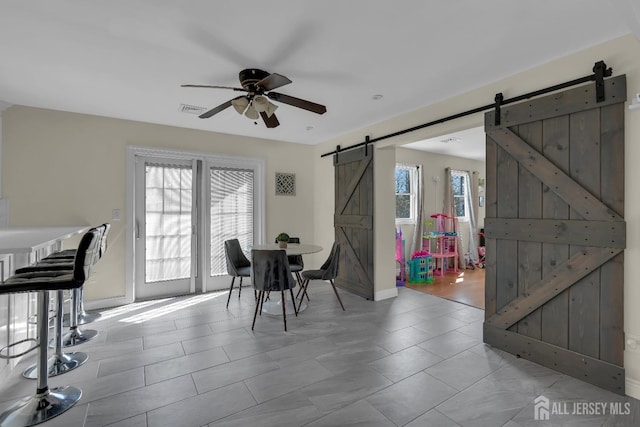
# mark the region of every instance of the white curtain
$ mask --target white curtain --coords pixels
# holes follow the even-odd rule
[[[469,173],[469,171],[455,171],[450,168],[446,168],[445,199],[444,213],[450,216],[456,217],[453,198],[453,174],[463,177],[464,183],[463,187],[464,191],[465,204],[467,207],[469,220],[468,224],[469,230],[469,242],[466,246],[460,235],[460,230],[456,230],[458,233],[458,262],[460,266],[465,266],[465,254],[469,253],[469,259],[475,266],[478,261],[478,248],[476,242],[476,238],[478,223],[478,172]]]
[[[478,204],[478,172],[474,171],[471,175],[467,172],[465,175],[465,192],[466,204],[469,209],[469,253],[470,259],[474,266],[479,262],[476,240],[477,234]]]
[[[422,250],[423,223],[424,223],[423,217],[424,205],[424,181],[422,169],[420,166],[416,166],[417,169],[416,174],[416,187],[415,191],[416,197],[415,204],[416,202],[416,222],[413,237],[411,244],[410,251],[411,255],[418,251]]]
[[[450,168],[445,168],[445,181],[444,200],[443,213],[454,219],[451,223],[453,224],[453,229],[448,231],[453,231],[457,232],[458,263],[459,268],[464,268],[464,250],[462,244],[458,222],[456,218],[456,214],[454,205],[453,184],[453,175],[454,171]]]
[[[454,216],[454,205],[452,185],[452,172],[451,168],[445,168],[444,198],[444,202],[442,213],[452,217]]]

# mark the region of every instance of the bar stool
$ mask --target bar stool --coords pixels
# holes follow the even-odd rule
[[[62,336],[62,347],[69,347],[84,343],[96,337],[99,333],[94,330],[80,330],[78,318],[80,302],[82,298],[82,286],[72,290],[72,298],[70,306],[69,323],[70,330]],[[33,273],[46,272],[50,275],[57,274],[68,274],[74,267],[74,262],[66,257],[56,258],[46,258],[34,265],[22,268],[16,270],[16,276]],[[103,253],[106,252],[106,240],[105,233],[109,232],[110,224],[105,224],[91,229],[86,233],[97,232],[99,237],[99,244],[91,261],[93,266],[98,261]],[[55,347],[59,341],[57,336],[53,347]]]
[[[83,325],[97,320],[102,315],[99,313],[87,313],[84,307],[83,287],[82,287],[72,291],[72,305],[74,302],[78,304],[77,313],[77,325]],[[45,257],[45,258],[40,262],[50,264],[58,262],[64,263],[66,259],[66,262],[72,262],[75,256],[77,249],[68,249],[55,252]],[[107,237],[109,233],[111,225],[109,223],[105,223],[98,227],[102,227],[102,233],[99,250],[98,259],[101,259],[106,252],[108,247],[108,242]],[[70,313],[66,313],[64,319],[64,326],[70,326]]]
[[[30,292],[38,292],[37,309],[38,321],[37,328],[38,332],[37,345],[30,350],[38,349],[37,379],[36,394],[19,401],[0,414],[0,427],[27,427],[44,422],[65,412],[77,403],[81,397],[82,389],[72,386],[63,386],[49,389],[48,382],[47,351],[48,335],[48,308],[50,291],[60,291],[81,287],[90,274],[94,254],[97,249],[99,238],[98,232],[93,231],[85,234],[82,239],[78,248],[73,271],[67,274],[46,275],[45,273],[31,273],[11,277],[0,286],[0,294],[6,294]]]

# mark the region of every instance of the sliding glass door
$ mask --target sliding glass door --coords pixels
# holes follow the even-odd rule
[[[248,253],[248,248],[255,243],[262,243],[264,224],[264,162],[259,159],[205,155],[175,151],[151,150],[138,148],[131,161],[135,168],[132,201],[135,207],[134,224],[132,283],[133,296],[135,300],[178,295],[229,288],[231,278],[227,275],[224,241],[237,238],[242,248]]]
[[[181,161],[152,158],[139,158],[137,166],[136,229],[136,299],[141,299],[191,293],[194,289],[196,249],[195,232],[196,217],[195,200],[196,195],[194,183],[195,165],[193,161]]]

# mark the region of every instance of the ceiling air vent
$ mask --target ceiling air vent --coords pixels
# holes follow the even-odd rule
[[[202,114],[205,110],[205,108],[203,107],[196,106],[185,104],[180,104],[179,109],[180,112],[191,114],[198,115]]]
[[[440,140],[441,143],[445,143],[445,144],[457,142],[461,141],[461,139],[457,137],[453,136],[452,137],[448,137]]]

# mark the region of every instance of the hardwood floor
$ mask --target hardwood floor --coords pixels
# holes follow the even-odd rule
[[[453,273],[447,274],[443,277],[436,277],[434,282],[428,284],[424,283],[412,283],[406,282],[405,286],[422,292],[465,304],[478,308],[484,309],[484,296],[485,270],[477,268],[474,270],[470,269],[460,270],[457,274]]]

